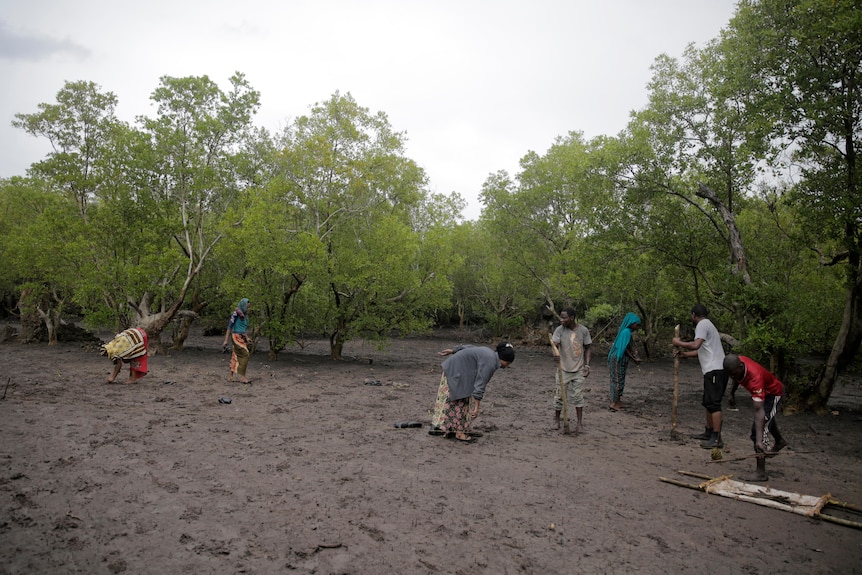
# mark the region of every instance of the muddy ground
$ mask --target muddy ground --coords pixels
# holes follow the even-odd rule
[[[567,436],[550,427],[554,368],[549,347],[519,345],[515,363],[491,380],[475,429],[485,434],[475,445],[460,444],[426,433],[440,373],[438,351],[469,339],[452,331],[429,337],[394,340],[385,351],[363,342],[348,343],[343,361],[330,361],[325,340],[288,348],[275,363],[259,352],[250,361],[251,386],[226,382],[228,356],[219,352],[221,337],[192,336],[185,351],[150,358],[150,374],[137,385],[105,384],[111,365],[90,346],[0,344],[0,514],[0,573],[124,573],[481,574],[660,573],[761,574],[772,573],[862,573],[862,531],[662,482],[660,476],[697,483],[676,472],[743,476],[754,468],[754,460],[731,461],[751,452],[749,402],[742,391],[739,412],[725,411],[724,461],[716,464],[689,434],[703,429],[697,360],[685,360],[680,371],[679,440],[670,440],[673,363],[669,357],[630,367],[623,412],[607,410],[608,376],[599,351],[588,387],[584,434]],[[769,461],[770,488],[810,495],[830,494],[836,499],[862,506],[862,410],[862,386],[857,382],[837,389],[831,416],[793,415],[780,420],[791,447]],[[422,421],[423,428],[394,428],[403,421]]]

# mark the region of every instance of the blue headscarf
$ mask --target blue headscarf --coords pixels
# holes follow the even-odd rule
[[[248,326],[248,309],[249,301],[247,297],[240,300],[238,305],[232,314],[229,321],[228,328],[231,331],[238,334],[242,334],[246,333]]]
[[[609,360],[614,358],[618,361],[622,358],[631,340],[632,335],[631,326],[635,324],[640,324],[642,320],[634,313],[630,312],[625,315],[616,338],[609,352],[608,357]]]

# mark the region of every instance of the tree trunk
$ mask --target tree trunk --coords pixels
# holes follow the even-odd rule
[[[162,304],[163,311],[155,314],[150,314],[148,309],[149,301],[149,293],[144,294],[139,305],[134,302],[128,302],[131,307],[136,310],[140,319],[138,326],[148,332],[151,355],[164,350],[161,341],[161,333],[178,312],[185,300],[186,295],[193,281],[198,275],[210,251],[221,239],[221,233],[199,254],[194,251],[190,236],[186,214],[186,206],[183,202],[183,219],[187,241],[185,245],[178,240],[189,260],[186,278],[176,298],[166,310]]]
[[[831,352],[815,384],[815,390],[813,395],[806,400],[806,407],[818,409],[825,409],[839,373],[853,361],[862,343],[862,270],[857,260],[854,270],[854,277],[847,294],[842,322]]]
[[[33,301],[35,296],[32,289],[26,288],[22,290],[17,306],[20,312],[20,328],[18,336],[18,341],[22,343],[34,343],[39,341],[43,322],[38,310],[39,305],[37,301]]]
[[[148,293],[144,294],[138,304],[129,300],[129,304],[137,313],[139,318],[137,326],[145,330],[148,335],[151,356],[164,351],[164,347],[161,341],[161,333],[180,310],[190,285],[198,270],[190,271],[177,297],[166,310],[151,314],[149,310],[150,297]]]
[[[181,351],[184,347],[184,343],[188,336],[192,325],[196,316],[188,315],[184,315],[179,321],[177,326],[172,333],[172,341],[170,349],[177,351]]]
[[[652,323],[649,319],[645,309],[639,300],[635,302],[640,314],[642,330],[644,328],[644,338],[642,343],[644,352],[644,358],[648,360],[651,359],[651,347],[650,343],[654,338],[654,331]]]
[[[268,338],[269,349],[268,350],[268,357],[269,361],[277,361],[280,353],[286,346],[290,339],[282,335],[273,335]],[[262,326],[258,326],[258,329],[262,330]]]
[[[192,325],[201,312],[208,304],[208,302],[202,302],[197,292],[193,295],[192,308],[191,312],[187,312],[181,311],[176,314],[180,316],[177,327],[172,334],[172,342],[171,349],[180,351],[184,348],[184,343],[188,336]]]
[[[329,335],[330,345],[330,357],[334,360],[339,360],[342,358],[344,343],[344,339],[343,334],[345,333],[346,325],[344,318],[338,318],[336,329]]]
[[[58,305],[57,307],[50,307],[46,310],[42,310],[41,307],[37,307],[37,311],[43,322],[46,328],[48,337],[48,345],[50,346],[57,345],[58,339],[57,335],[60,327],[62,314],[62,305]]]
[[[342,357],[344,343],[342,339],[338,337],[337,333],[330,335],[330,348],[331,352],[330,355],[331,359],[336,360],[340,360]]]
[[[18,337],[18,341],[22,343],[33,343],[38,341],[42,323],[41,318],[35,310],[27,311],[22,310],[20,317],[20,329]]]
[[[701,183],[698,187],[697,195],[707,200],[720,214],[728,232],[728,240],[731,258],[731,263],[733,267],[732,273],[739,276],[744,285],[748,285],[752,282],[747,269],[747,260],[740,233],[733,214],[715,193],[712,189]]]
[[[177,312],[182,300],[175,301],[167,310],[152,314],[148,310],[146,301],[149,297],[145,294],[144,298],[141,305],[136,307],[139,313],[139,318],[136,327],[140,327],[148,333],[150,354],[155,355],[159,353],[164,353],[165,349],[161,341],[161,334]]]

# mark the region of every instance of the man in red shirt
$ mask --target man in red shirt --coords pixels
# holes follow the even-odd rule
[[[780,432],[775,418],[784,389],[782,383],[769,371],[750,358],[729,353],[724,359],[723,366],[726,373],[733,381],[730,397],[732,403],[735,403],[735,391],[740,385],[751,393],[754,409],[754,421],[752,426],[751,437],[756,452],[763,455],[756,458],[757,464],[756,475],[751,479],[755,481],[768,481],[765,466],[766,455],[776,453],[787,445]],[[767,435],[771,432],[776,442],[772,450],[767,449],[769,440]]]

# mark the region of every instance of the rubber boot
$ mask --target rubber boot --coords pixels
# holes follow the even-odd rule
[[[711,439],[713,431],[711,428],[706,427],[704,432],[698,435],[692,435],[692,438],[695,439],[703,440],[707,440]]]
[[[723,448],[723,443],[720,432],[713,431],[710,439],[701,443],[701,447],[705,449],[719,448],[719,449]]]

